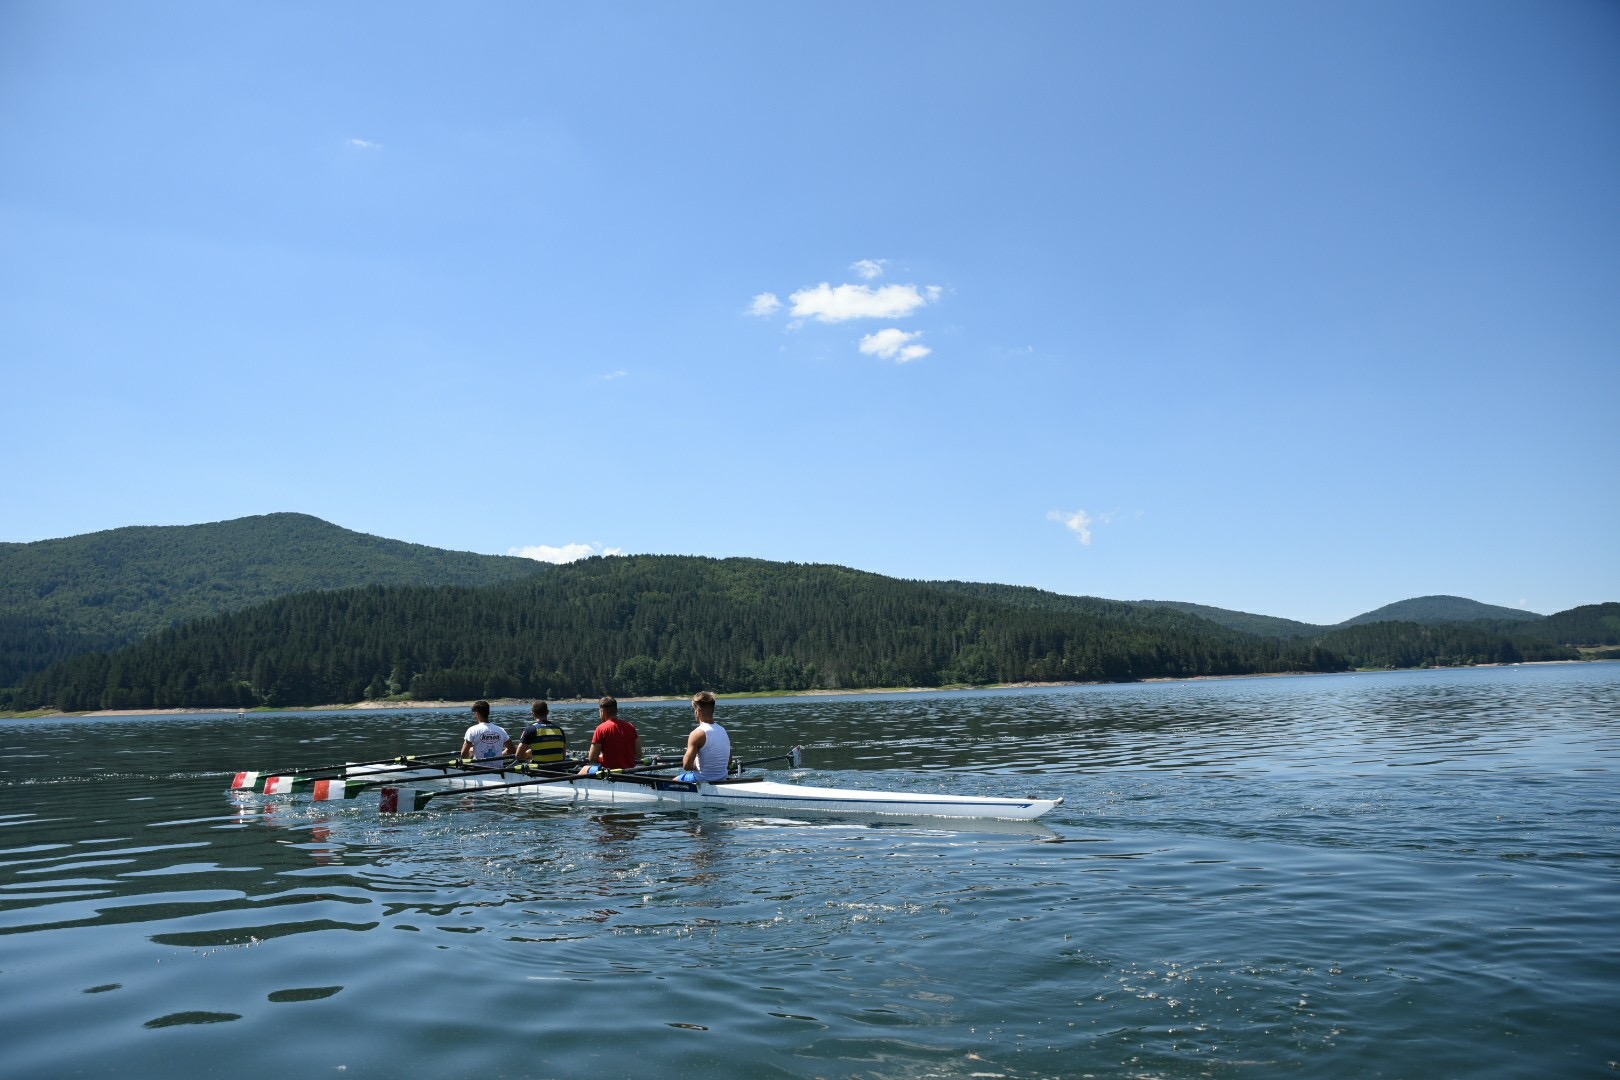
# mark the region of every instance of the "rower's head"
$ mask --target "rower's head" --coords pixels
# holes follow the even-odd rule
[[[708,691],[701,691],[693,696],[692,701],[693,707],[701,721],[711,721],[714,714],[716,702],[714,695]]]
[[[547,718],[549,711],[549,707],[547,702],[543,701],[535,701],[531,707],[531,714],[537,720]]]
[[[482,721],[488,721],[490,713],[490,706],[487,701],[482,699],[477,701],[472,705],[471,710]]]
[[[609,696],[603,696],[598,703],[598,707],[601,714],[604,718],[616,718],[618,711],[618,703],[615,697]]]

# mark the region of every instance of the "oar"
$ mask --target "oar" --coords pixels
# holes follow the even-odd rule
[[[459,751],[415,756],[408,755],[363,762],[350,762],[320,766],[300,767],[276,771],[246,771],[234,773],[231,789],[249,789],[262,792],[264,781],[272,777],[296,777],[316,773],[344,770],[351,766],[360,766],[403,763],[407,759],[420,761],[459,758]]]
[[[269,795],[287,795],[298,792],[313,792],[317,801],[349,798],[385,784],[400,784],[399,776],[385,772],[371,776],[352,777],[348,776],[317,777],[301,776],[272,776],[264,781],[264,794]],[[425,758],[391,758],[384,761],[357,764],[396,764],[404,769],[437,769],[445,777],[421,777],[421,779],[447,779],[452,771],[467,772],[476,776],[488,776],[490,771],[501,777],[510,772],[522,772],[524,767],[507,764],[507,758],[486,758],[482,760],[500,764],[484,764],[472,758],[456,758],[451,761],[429,761]]]
[[[667,765],[655,765],[623,770],[610,770],[592,777],[577,773],[484,786],[472,789],[456,788],[428,792],[405,786],[384,786],[381,793],[380,811],[385,812],[406,812],[422,809],[434,798],[450,794],[468,795],[584,779],[603,779],[611,782],[623,779],[645,783],[669,778],[649,775],[659,770],[674,767]],[[789,753],[738,763],[738,769],[780,760],[790,760],[794,768],[799,767],[803,748],[795,745]],[[332,794],[324,796],[318,787],[315,798],[349,798],[353,793],[346,787],[341,790],[330,788]]]
[[[745,768],[776,761],[786,760],[790,762],[790,768],[796,769],[802,767],[802,745],[796,745],[785,754],[755,759],[737,763],[734,767],[735,771],[740,771]]]
[[[267,793],[281,793],[311,790],[316,801],[345,800],[376,787],[401,784],[400,778],[385,774],[377,777],[365,778],[327,778],[308,780],[301,778],[289,778],[290,786],[284,787],[278,785],[267,788]],[[465,759],[442,763],[435,763],[419,759],[403,758],[396,763],[408,768],[440,769],[445,776],[417,778],[426,780],[447,779],[453,769],[466,773],[484,775],[527,771],[520,765],[493,769],[475,764]],[[554,764],[560,767],[577,769],[584,762],[568,761]],[[396,764],[392,761],[377,764]]]
[[[639,768],[604,772],[591,776],[576,772],[555,776],[517,781],[474,788],[448,788],[435,791],[424,791],[410,786],[384,786],[381,791],[380,811],[389,813],[406,812],[422,809],[434,798],[449,794],[472,795],[546,784],[593,779],[610,781],[634,777],[651,781],[668,778],[644,775],[669,766],[650,766]],[[316,798],[352,798],[352,793],[322,795],[317,787]]]

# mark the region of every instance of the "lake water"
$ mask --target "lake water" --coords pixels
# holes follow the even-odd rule
[[[740,758],[807,745],[803,782],[972,794],[1061,795],[1067,802],[1035,824],[971,827],[877,819],[784,820],[713,811],[607,810],[497,797],[444,798],[416,815],[381,816],[374,805],[226,795],[229,772],[456,748],[466,714],[441,710],[0,721],[0,1074],[12,1076],[598,1077],[903,1077],[1256,1076],[1517,1077],[1614,1075],[1620,1057],[1620,663],[1595,663],[1051,689],[721,702]],[[691,721],[686,705],[626,705],[649,749],[676,749]],[[556,710],[577,748],[595,712],[567,705]]]

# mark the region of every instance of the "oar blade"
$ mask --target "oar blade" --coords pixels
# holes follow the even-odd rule
[[[385,787],[380,788],[380,799],[379,810],[384,813],[404,813],[422,809],[432,797],[432,793],[411,787]]]
[[[311,778],[299,776],[272,776],[265,779],[262,790],[263,794],[291,794],[310,790],[315,781]]]
[[[332,801],[352,799],[374,785],[363,780],[355,779],[332,778],[316,780],[312,787],[313,798],[317,801]]]
[[[243,771],[235,773],[231,785],[231,790],[246,790],[251,791],[258,790],[258,784],[261,774],[255,771]]]

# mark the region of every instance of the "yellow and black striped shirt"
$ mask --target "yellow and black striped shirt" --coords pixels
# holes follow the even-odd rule
[[[563,761],[566,756],[566,736],[563,729],[548,720],[532,723],[525,728],[520,737],[520,745],[531,748],[530,760],[540,763],[554,763]]]

